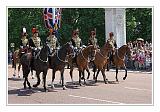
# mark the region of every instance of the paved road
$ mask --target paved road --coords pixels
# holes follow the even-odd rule
[[[136,104],[140,104],[144,105],[147,104],[152,104],[152,74],[147,72],[134,72],[130,71],[126,80],[124,82],[122,79],[124,75],[124,71],[123,70],[119,72],[119,83],[115,82],[115,71],[113,70],[106,72],[106,76],[107,76],[109,80],[109,84],[104,84],[103,79],[101,73],[99,75],[97,84],[96,82],[95,84],[93,80],[92,82],[92,76],[90,78],[87,82],[87,85],[83,86],[79,86],[78,83],[78,72],[76,68],[74,71],[74,75],[73,75],[75,83],[76,84],[72,84],[70,78],[69,73],[69,69],[65,69],[65,74],[64,76],[66,84],[67,90],[63,90],[59,83],[60,76],[59,72],[56,73],[55,86],[56,87],[53,91],[48,85],[48,92],[44,92],[43,90],[42,83],[41,84],[38,88],[33,88],[30,90],[28,89],[24,90],[23,87],[23,80],[21,77],[20,79],[16,78],[12,78],[13,70],[10,65],[9,67],[8,65],[8,104],[62,104],[108,104],[115,105]],[[47,77],[47,84],[50,84],[51,78],[51,70],[49,70]],[[36,83],[36,79],[31,79],[31,74],[29,77],[29,81],[30,81],[32,85]],[[92,75],[94,73],[90,70]]]

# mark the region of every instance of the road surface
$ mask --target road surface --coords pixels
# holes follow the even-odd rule
[[[17,75],[14,79],[13,76],[13,69],[9,64],[8,69],[8,105],[31,104],[43,104],[52,105],[57,104],[61,105],[68,104],[72,105],[77,104],[90,105],[94,104],[99,105],[124,105],[128,104],[133,105],[152,105],[152,76],[153,74],[149,72],[129,71],[128,72],[128,76],[126,80],[125,81],[122,79],[124,75],[124,70],[119,71],[118,80],[119,78],[119,82],[118,84],[115,80],[115,70],[106,71],[106,75],[109,81],[109,83],[108,84],[104,84],[103,79],[101,73],[99,74],[97,83],[94,83],[92,74],[93,74],[92,70],[90,68],[91,75],[89,80],[88,80],[86,85],[80,86],[78,84],[78,70],[75,68],[73,72],[74,84],[71,83],[71,81],[69,73],[69,69],[65,69],[64,76],[65,81],[67,89],[68,90],[63,90],[60,84],[59,85],[60,73],[56,71],[56,76],[54,84],[55,84],[55,89],[51,89],[49,85],[51,81],[52,73],[51,69],[48,71],[47,80],[47,84],[48,92],[44,92],[43,90],[42,81],[38,88],[32,88],[31,90],[27,89],[23,89],[23,84],[22,71],[20,72],[21,74],[21,79],[17,78]],[[36,76],[34,80],[33,78],[32,80],[31,75],[29,75],[29,80],[31,84],[32,85],[36,83]]]

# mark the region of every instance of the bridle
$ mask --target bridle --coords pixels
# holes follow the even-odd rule
[[[40,61],[44,62],[42,63],[47,63],[48,61],[48,57],[47,55],[47,60],[45,60],[41,59],[40,55],[38,56]],[[40,52],[39,54],[41,54],[41,49]]]
[[[116,54],[118,58],[119,59],[124,61],[124,57],[122,58],[120,58],[118,54],[119,54],[118,48],[117,50],[116,48]]]
[[[82,50],[80,50],[80,52],[82,55],[83,59],[87,61],[88,62],[90,61],[84,57]]]
[[[83,59],[87,61],[88,62],[95,60],[94,59],[90,60],[85,58],[83,54],[82,49],[80,52],[82,55]],[[93,57],[95,58],[95,54],[97,53],[94,53],[94,57],[92,54],[91,52],[91,57]],[[96,52],[96,50],[93,51]]]
[[[126,52],[123,58],[120,58],[118,54],[118,48],[116,51],[117,56],[119,59],[124,61],[125,55],[129,56],[128,55],[128,49]]]
[[[57,50],[57,57],[59,61],[66,63],[68,63],[68,61],[65,61],[61,59],[60,58],[58,55],[58,51],[60,50]],[[71,56],[74,55],[73,49],[72,50],[73,53],[68,54],[69,57],[71,54]]]
[[[99,53],[103,58],[108,59],[110,58],[108,56],[104,56],[100,51]]]

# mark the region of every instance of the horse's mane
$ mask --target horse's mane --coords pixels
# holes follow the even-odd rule
[[[128,47],[125,43],[124,45],[122,45],[119,49],[119,50],[125,47],[125,48]]]

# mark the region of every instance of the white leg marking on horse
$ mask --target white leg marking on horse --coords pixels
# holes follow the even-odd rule
[[[53,88],[55,88],[53,82],[51,82],[51,88],[55,89]]]
[[[68,95],[71,97],[79,98],[83,99],[92,100],[104,102],[116,104],[124,104],[124,103],[112,101],[100,99],[88,97],[85,97],[73,95]]]
[[[128,87],[124,87],[124,88],[133,90],[146,91],[151,91],[153,90],[145,89],[136,88]]]

